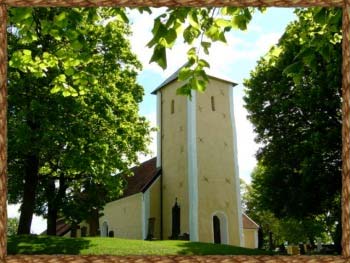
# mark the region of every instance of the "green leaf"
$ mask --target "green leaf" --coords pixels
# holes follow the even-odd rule
[[[197,29],[191,26],[189,26],[184,30],[183,35],[185,42],[189,43],[187,44],[192,44],[195,39],[200,35],[200,30]]]
[[[55,26],[58,26],[62,28],[62,27],[66,27],[68,24],[68,20],[66,16],[66,12],[62,12],[60,13],[54,17],[54,22]]]
[[[287,76],[291,76],[295,74],[298,74],[301,67],[302,66],[300,62],[296,62],[288,66],[283,70],[283,74]]]
[[[71,96],[71,92],[69,90],[65,89],[62,93],[63,96],[66,97]]]
[[[193,47],[189,49],[187,53],[187,56],[190,63],[192,65],[197,62],[198,58],[197,53],[197,49],[194,47]]]
[[[236,7],[225,7],[221,9],[221,14],[226,16],[227,15],[234,15],[238,14],[240,9]]]
[[[206,55],[209,55],[209,48],[211,47],[211,43],[209,42],[202,41],[201,43],[201,47],[202,46],[204,51]]]
[[[217,39],[224,43],[227,43],[226,36],[225,38],[225,33],[224,32],[220,32],[219,37],[219,39]]]
[[[246,20],[244,16],[235,16],[234,18],[233,16],[232,22],[232,26],[240,29],[241,30],[245,31],[247,28],[247,24]]]
[[[29,18],[33,17],[32,16],[32,8],[11,8],[11,20],[17,23],[18,22],[23,22]]]
[[[22,51],[24,56],[29,57],[31,57],[32,53],[32,51],[30,50],[25,49],[23,50]]]
[[[208,37],[212,40],[215,41],[219,40],[219,38],[220,32],[218,27],[214,25],[212,25],[205,33],[207,37]]]
[[[150,64],[151,62],[155,62],[164,69],[166,69],[167,65],[166,56],[166,48],[164,46],[158,45],[154,48],[153,54],[150,60]]]
[[[152,14],[152,10],[148,7],[138,7],[139,12],[142,14],[145,12],[149,13],[147,14]]]
[[[210,67],[209,63],[205,60],[204,59],[200,59],[198,62],[198,65],[202,68],[206,67],[209,68],[210,68]]]
[[[180,81],[184,81],[190,78],[190,77],[193,73],[193,71],[189,68],[185,67],[181,69],[179,73],[178,78]]]
[[[167,29],[164,25],[159,19],[156,19],[154,22],[154,26],[152,30],[153,36],[152,40],[151,41],[147,43],[147,47],[151,48],[156,45],[163,41],[163,40],[167,33]]]
[[[68,67],[70,68],[65,69],[65,73],[67,76],[71,76],[74,75],[75,71],[74,68]]]
[[[232,24],[230,20],[225,19],[221,18],[219,18],[215,20],[216,25],[218,25],[220,27],[231,27]]]
[[[165,37],[167,43],[167,47],[172,47],[174,45],[177,38],[177,33],[175,29],[169,29]]]
[[[183,95],[190,96],[191,94],[191,86],[187,83],[177,89],[176,92],[177,95]]]
[[[83,47],[83,45],[80,41],[76,40],[72,43],[72,48],[76,51],[78,51],[82,49]]]
[[[200,30],[200,26],[198,20],[197,14],[195,10],[191,11],[193,12],[189,12],[188,17],[189,22],[192,27],[198,30]]]
[[[276,46],[272,47],[269,53],[270,55],[275,57],[279,57],[282,52],[283,52],[283,48],[279,46]]]
[[[118,21],[126,23],[129,23],[129,20],[124,11],[121,10],[120,13],[119,11],[116,17]]]

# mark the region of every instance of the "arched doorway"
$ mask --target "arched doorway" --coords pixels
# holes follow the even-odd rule
[[[170,238],[171,239],[178,239],[180,234],[180,207],[177,202],[177,197],[175,200],[175,203],[172,209],[172,234]]]
[[[216,244],[227,244],[229,243],[228,230],[227,216],[226,215],[224,212],[217,212],[212,215],[213,232],[213,242]]]
[[[220,224],[220,220],[216,215],[214,216],[213,217],[213,225],[214,239],[214,243],[217,244],[221,244],[221,237]]]
[[[102,225],[101,232],[101,236],[104,237],[108,237],[108,224],[105,220]]]

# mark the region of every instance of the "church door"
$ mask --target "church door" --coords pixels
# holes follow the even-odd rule
[[[213,217],[213,223],[214,239],[214,243],[217,244],[221,244],[221,237],[220,224],[220,220],[216,215],[214,216]]]
[[[176,199],[175,204],[172,209],[172,234],[170,238],[171,239],[178,239],[178,238],[180,234],[180,207],[177,202],[177,200]]]

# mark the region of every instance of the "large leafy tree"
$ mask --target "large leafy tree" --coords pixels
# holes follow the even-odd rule
[[[321,240],[326,243],[332,239],[337,240],[329,234],[335,234],[335,229],[334,218],[328,213],[322,214],[315,216],[298,218],[294,217],[283,217],[277,218],[272,211],[260,204],[260,193],[258,188],[256,185],[257,178],[264,176],[265,168],[260,163],[254,170],[252,174],[253,185],[248,185],[242,198],[245,204],[245,212],[260,226],[259,231],[259,247],[271,249],[280,245],[286,241],[290,244],[297,244],[301,242],[308,243],[315,245],[315,240]]]
[[[82,218],[72,208],[80,199],[88,200],[84,212],[99,209],[111,196],[116,196],[121,189],[121,184],[115,174],[124,171],[133,163],[137,162],[137,153],[145,151],[149,137],[149,126],[145,119],[138,116],[138,105],[143,95],[143,90],[136,82],[136,74],[141,66],[131,51],[126,37],[130,32],[123,20],[119,9],[108,9],[18,8],[10,10],[9,42],[9,202],[22,202],[18,233],[22,234],[29,233],[33,211],[40,212],[48,217],[48,233],[55,234],[55,223],[59,212],[64,212],[68,218]],[[106,198],[95,198],[97,193]]]
[[[289,25],[279,42],[266,56],[261,59],[249,79],[245,81],[246,91],[245,102],[257,136],[256,140],[262,144],[257,156],[262,168],[253,180],[257,204],[261,207],[269,210],[279,217],[308,218],[313,218],[319,215],[331,215],[333,224],[337,224],[340,219],[341,159],[341,103],[340,99],[341,75],[341,32],[341,10],[316,8],[296,11],[299,20]]]

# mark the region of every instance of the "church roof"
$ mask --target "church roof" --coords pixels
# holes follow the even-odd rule
[[[127,197],[137,193],[144,192],[150,187],[155,180],[159,177],[161,169],[156,167],[156,157],[153,158],[142,163],[138,166],[136,166],[130,169],[133,173],[134,175],[126,178],[126,187],[123,194],[121,198]]]
[[[244,213],[242,213],[242,218],[243,228],[246,229],[259,229],[259,225],[254,222],[251,218]]]
[[[63,236],[69,232],[70,230],[71,232],[71,225],[65,222],[64,218],[62,218],[57,220],[56,221],[56,235],[59,236]],[[46,235],[47,233],[47,229],[40,234],[41,235]]]
[[[161,89],[177,79],[180,71],[186,64],[185,64],[182,66],[171,75],[159,85],[156,89],[151,92],[151,94],[155,94]],[[237,84],[233,82],[233,81],[218,77],[208,74],[207,74],[209,78],[211,78],[219,80],[226,82],[230,84],[232,84],[232,86],[236,86]]]

